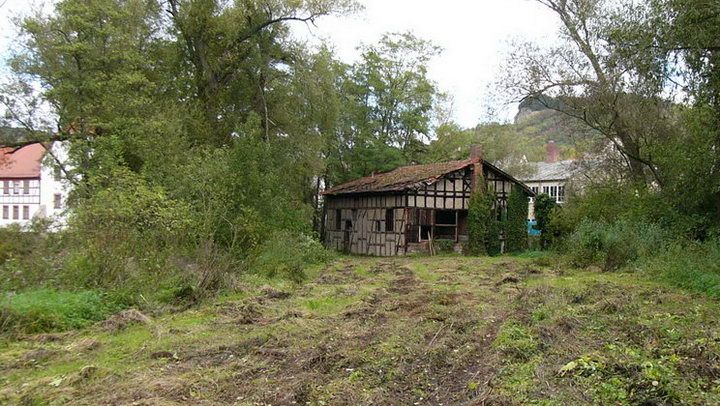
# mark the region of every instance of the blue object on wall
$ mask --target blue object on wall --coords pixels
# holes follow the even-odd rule
[[[537,221],[535,220],[528,220],[527,225],[528,223],[528,234],[532,236],[537,236],[541,234],[541,231],[534,228],[537,224]]]

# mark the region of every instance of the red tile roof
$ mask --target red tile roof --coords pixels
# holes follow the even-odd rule
[[[34,143],[19,148],[5,147],[0,148],[0,178],[39,178],[41,171],[41,163],[46,153],[46,149],[44,145],[40,143]]]

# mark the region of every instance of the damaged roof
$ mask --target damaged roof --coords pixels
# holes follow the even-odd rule
[[[419,165],[412,165],[400,167],[388,172],[374,174],[335,186],[327,190],[322,194],[331,195],[391,192],[398,192],[411,189],[417,189],[425,185],[430,185],[447,174],[464,169],[471,166],[478,161],[472,159]],[[528,187],[508,174],[484,160],[483,165],[493,171],[500,174],[523,187],[527,193],[533,194]]]

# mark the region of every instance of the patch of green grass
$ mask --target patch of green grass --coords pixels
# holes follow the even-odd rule
[[[493,346],[505,354],[519,360],[526,360],[533,356],[538,351],[539,343],[531,331],[525,326],[516,322],[511,320],[502,325],[493,344]]]
[[[329,315],[337,313],[350,304],[356,302],[357,298],[352,296],[348,297],[334,297],[328,296],[326,297],[321,297],[307,300],[301,304],[307,309],[315,313],[325,315]]]
[[[38,289],[5,296],[0,302],[0,326],[2,331],[13,331],[27,333],[34,333],[54,331],[62,331],[81,328],[103,319],[112,312],[118,310],[118,306],[110,302],[102,295],[93,291],[85,291],[73,292],[48,289]]]

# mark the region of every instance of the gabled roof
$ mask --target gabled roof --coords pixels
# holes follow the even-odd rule
[[[478,161],[472,159],[445,162],[419,165],[412,165],[400,167],[388,172],[375,174],[338,185],[327,190],[322,194],[329,195],[400,192],[406,190],[417,189],[425,185],[432,184],[447,174],[464,169],[471,166]],[[528,193],[532,195],[531,190],[519,181],[490,163],[483,161],[483,165],[493,171],[520,185]]]
[[[0,178],[36,178],[40,177],[41,171],[41,164],[47,150],[42,143],[35,143],[16,148],[10,147],[4,147],[0,148]]]

